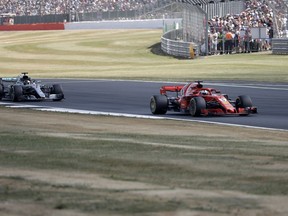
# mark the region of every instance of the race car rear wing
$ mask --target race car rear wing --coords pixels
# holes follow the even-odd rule
[[[2,81],[9,82],[16,82],[17,80],[17,78],[1,78]]]
[[[181,85],[177,86],[162,86],[160,89],[160,94],[162,95],[166,95],[167,92],[175,92],[177,93],[181,91],[184,86],[185,85]]]

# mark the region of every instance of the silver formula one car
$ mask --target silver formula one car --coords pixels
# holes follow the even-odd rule
[[[29,77],[27,72],[22,72],[18,77],[10,78],[0,78],[0,100],[5,99],[11,100],[15,102],[21,101],[38,100],[40,101],[45,100],[61,101],[64,97],[64,94],[61,85],[57,84],[49,85],[43,84],[39,81],[33,80]]]

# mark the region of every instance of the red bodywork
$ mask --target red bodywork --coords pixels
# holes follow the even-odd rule
[[[257,113],[257,108],[253,107],[236,107],[236,102],[229,99],[227,95],[221,93],[220,91],[213,88],[204,88],[200,81],[197,81],[197,83],[189,83],[185,85],[169,86],[162,86],[160,89],[160,95],[166,95],[169,102],[169,106],[168,110],[180,111],[185,112],[189,112],[189,108],[191,99],[195,97],[203,97],[206,103],[206,108],[201,110],[201,115],[225,115],[230,114],[247,115],[250,113]],[[166,94],[169,92],[176,92],[176,97],[170,97]]]

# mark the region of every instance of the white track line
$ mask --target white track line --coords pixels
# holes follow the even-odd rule
[[[33,108],[33,109],[42,111],[59,112],[65,113],[86,114],[94,115],[107,116],[119,117],[138,118],[146,119],[165,120],[183,121],[186,122],[195,122],[209,124],[226,126],[230,126],[248,128],[255,129],[268,130],[279,131],[283,131],[287,132],[288,130],[264,127],[251,126],[238,124],[224,123],[209,121],[198,120],[192,119],[179,119],[168,117],[151,116],[145,115],[141,115],[121,113],[101,112],[96,111],[80,110],[75,109],[55,108]]]
[[[18,106],[14,104],[13,105],[9,104],[10,105],[5,107],[16,108],[30,108],[34,110],[42,111],[55,112],[65,113],[82,114],[90,115],[107,116],[118,117],[137,118],[144,119],[165,120],[181,121],[188,122],[196,122],[200,123],[217,125],[238,127],[256,129],[267,130],[278,131],[282,131],[287,132],[288,130],[264,127],[251,126],[238,124],[224,123],[209,121],[198,120],[192,119],[179,119],[168,117],[157,116],[141,115],[122,113],[105,112],[95,111],[84,110],[74,109],[60,108],[50,107],[32,106],[20,105]],[[4,103],[0,102],[0,105],[4,105],[9,103]]]

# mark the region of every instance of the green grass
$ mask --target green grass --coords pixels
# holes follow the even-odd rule
[[[193,60],[189,60],[179,59],[167,56],[153,54],[154,51],[159,53],[159,44],[162,32],[161,30],[90,30],[88,31],[62,31],[28,32],[6,32],[1,34],[0,55],[0,68],[2,76],[14,76],[23,71],[29,71],[32,77],[93,78],[124,79],[189,81],[198,79],[209,80],[241,80],[275,82],[288,82],[288,74],[287,70],[288,64],[288,55],[273,55],[269,52],[258,53],[203,57]]]

